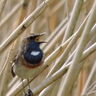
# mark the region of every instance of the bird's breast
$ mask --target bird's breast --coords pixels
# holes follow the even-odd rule
[[[22,78],[31,78],[37,75],[38,72],[40,72],[42,64],[43,64],[43,61],[42,61],[37,64],[31,64],[27,62],[26,62],[24,58],[19,58],[18,62],[16,62],[18,63],[14,65],[14,71],[16,74],[17,75]]]
[[[21,64],[15,64],[14,66],[14,70],[16,74],[17,75],[22,78],[32,78],[36,76],[39,71],[40,73],[41,67],[41,66],[36,67],[34,68],[30,68],[25,66]]]

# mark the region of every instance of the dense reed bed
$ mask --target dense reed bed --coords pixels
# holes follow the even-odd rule
[[[30,83],[32,92],[33,92],[33,96],[96,96],[96,57],[95,59],[96,53],[96,23],[95,25],[96,19],[96,0],[0,0],[0,96],[23,96],[22,94],[24,90],[22,83],[19,77],[18,76],[12,77],[11,70],[11,66],[13,62],[14,58],[18,51],[18,49],[21,44],[22,39],[30,34],[46,33],[44,34],[46,34],[44,38],[43,38],[47,43],[43,44],[41,47],[44,52],[45,56],[44,64],[41,66],[41,70],[37,72],[35,76],[30,79]],[[25,89],[29,88],[28,87],[28,83],[26,79],[23,81]]]

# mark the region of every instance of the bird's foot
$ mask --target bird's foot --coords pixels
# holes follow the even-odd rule
[[[28,89],[28,92],[23,94],[25,95],[23,96],[33,96],[33,94],[31,90],[32,89]]]
[[[33,94],[31,90],[32,89],[28,89],[28,96],[33,96]]]
[[[23,96],[30,96],[26,93],[25,92]]]

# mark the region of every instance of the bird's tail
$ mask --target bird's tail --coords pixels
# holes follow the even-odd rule
[[[14,64],[12,64],[11,71],[12,76],[15,77],[16,75],[13,68],[14,68]]]

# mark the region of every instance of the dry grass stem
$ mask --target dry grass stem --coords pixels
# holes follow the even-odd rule
[[[94,75],[95,75],[96,67],[96,63],[94,63],[94,64],[88,78],[85,86],[84,87],[83,91],[81,96],[86,96],[87,92],[88,94],[90,90],[88,92],[87,90],[89,86],[90,88],[90,84]]]
[[[69,64],[62,66],[64,67],[59,68],[61,69],[59,70],[52,75],[48,78],[47,78],[38,86],[34,89],[33,90],[34,95],[38,94],[39,92],[50,84],[54,82],[56,79],[57,81],[57,77],[59,80],[59,76],[60,77],[66,73],[70,65],[72,65],[73,62],[72,62],[68,63]],[[95,51],[96,51],[96,43],[94,43],[94,44],[83,52],[80,62],[81,60],[83,63],[83,59],[84,60],[91,54]],[[11,92],[7,95],[13,96],[17,94],[21,89],[22,91],[22,82],[21,84],[16,87],[18,88],[16,88],[10,91],[13,91]],[[27,86],[26,83],[26,79],[25,82],[26,87]],[[36,75],[35,79],[37,77]]]
[[[61,87],[58,93],[59,96],[68,96],[68,95],[72,89],[72,87],[75,81],[76,80],[79,73],[83,65],[83,63],[81,63],[79,64],[81,56],[82,56],[82,53],[87,43],[89,38],[88,39],[90,30],[95,22],[96,12],[96,4],[95,6],[96,2],[95,1],[95,3],[92,9],[92,12],[85,27],[84,31],[81,38],[80,42],[78,46],[77,51],[73,60],[71,67],[69,69],[66,77],[63,84],[62,85],[62,89]],[[78,68],[77,66],[78,63]],[[86,41],[85,39],[86,37]]]
[[[80,12],[80,11],[82,8],[83,0],[76,0],[73,10],[72,14],[71,15],[70,20],[68,24],[68,26],[65,33],[63,42],[66,40],[73,34],[75,26],[79,16]]]
[[[95,59],[96,55],[96,6],[96,0],[0,0],[0,55],[0,96],[23,96],[24,90],[27,92],[30,83],[30,88],[33,92],[33,96],[95,96],[96,94],[96,75],[95,77],[96,69],[96,63]],[[42,37],[40,41],[44,41],[48,43],[41,44],[43,45],[39,47],[43,50],[44,54],[44,62],[38,69],[29,81],[29,85],[27,79],[23,79],[24,86],[22,86],[22,82],[20,77],[16,75],[15,77],[12,77],[11,71],[11,67],[14,62],[15,56],[18,55],[18,51],[21,45],[23,39],[27,36],[31,34],[42,34],[40,33],[44,33],[46,34]],[[27,70],[26,72],[30,74],[34,71],[32,70]]]
[[[0,3],[0,19],[2,14],[2,13],[4,9],[5,5],[7,1],[8,0],[1,0]]]
[[[51,2],[54,0],[49,1],[51,0],[47,0],[45,1],[41,4],[40,5],[37,9],[36,7],[36,9],[33,13],[32,11],[32,14],[31,14],[18,26],[12,33],[0,46],[0,53],[4,51],[3,50],[7,47],[9,46],[7,45],[9,45],[23,32],[24,32],[25,29],[38,17],[47,7],[50,3]]]
[[[12,16],[15,15],[16,12],[19,11],[19,10],[22,6],[23,4],[23,0],[22,2],[15,6],[15,8],[6,16],[7,17],[3,19],[0,23],[0,29],[3,25],[4,26],[5,23],[8,22],[9,18],[10,20]]]

